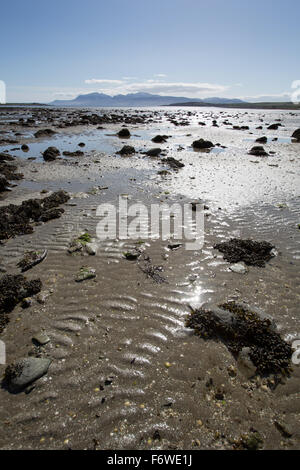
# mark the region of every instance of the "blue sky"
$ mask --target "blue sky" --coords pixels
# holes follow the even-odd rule
[[[290,93],[292,81],[300,79],[299,47],[300,43],[300,0],[134,0],[25,0],[1,1],[0,56],[0,80],[6,81],[7,101],[39,101],[48,102],[54,99],[66,99],[74,97],[78,94],[97,91],[112,94],[142,91],[167,95],[195,97],[223,96],[230,97],[250,97],[273,96],[279,98],[285,93]]]

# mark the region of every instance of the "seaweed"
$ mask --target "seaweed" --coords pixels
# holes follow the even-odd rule
[[[247,265],[257,266],[260,267],[264,267],[266,262],[270,261],[274,257],[274,253],[272,253],[274,246],[269,243],[265,241],[259,242],[248,239],[247,240],[239,239],[232,239],[227,242],[219,243],[213,247],[223,253],[225,260],[231,263],[237,263],[243,261]]]

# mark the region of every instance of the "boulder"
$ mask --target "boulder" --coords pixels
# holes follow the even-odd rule
[[[51,161],[55,160],[60,154],[60,151],[55,147],[48,147],[43,153],[43,159],[46,161]]]

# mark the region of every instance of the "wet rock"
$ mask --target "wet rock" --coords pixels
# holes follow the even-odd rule
[[[35,335],[34,335],[32,339],[34,343],[38,344],[39,346],[43,346],[49,343],[50,342],[50,338],[44,333],[42,332]]]
[[[84,152],[78,150],[78,151],[71,152],[69,151],[64,151],[63,154],[64,156],[73,157],[80,157],[84,155]]]
[[[11,312],[18,303],[24,299],[32,296],[37,294],[41,290],[42,284],[40,279],[33,280],[29,281],[22,275],[5,275],[0,278],[0,333],[8,322],[8,318],[6,314]]]
[[[243,303],[237,303],[232,301],[218,306],[210,305],[204,305],[199,309],[192,311],[187,320],[186,326],[195,330],[195,333],[204,339],[213,339],[222,341],[228,349],[235,357],[239,356],[241,362],[247,361],[247,367],[251,369],[251,362],[256,368],[255,373],[261,375],[273,373],[284,374],[288,374],[290,370],[292,353],[292,349],[290,345],[284,341],[276,330],[276,326],[273,320],[261,310]]]
[[[50,137],[54,135],[55,133],[56,132],[51,129],[43,129],[39,130],[34,134],[35,138]]]
[[[96,278],[96,271],[94,268],[83,266],[80,270],[75,279],[76,282],[80,282]]]
[[[228,268],[233,272],[239,274],[246,274],[248,271],[247,267],[242,263],[235,263],[237,264],[233,264]]]
[[[121,129],[118,133],[117,132],[118,137],[123,138],[129,138],[131,136],[130,131],[126,128]]]
[[[288,438],[288,439],[292,437],[293,435],[293,434],[287,427],[284,423],[278,421],[274,421],[274,424],[276,428],[281,434],[284,438]]]
[[[176,159],[172,157],[162,158],[162,162],[169,164],[170,167],[175,170],[182,168],[185,166],[183,163]]]
[[[56,210],[56,207],[68,201],[70,197],[65,191],[58,191],[42,199],[30,199],[25,201],[20,205],[12,205],[0,207],[0,240],[8,239],[17,235],[32,233],[33,229],[32,223],[34,222],[51,220],[56,217],[60,217],[64,210],[60,209]]]
[[[264,156],[268,156],[268,154],[265,150],[263,146],[255,146],[249,151],[249,155],[260,156],[260,157]]]
[[[11,180],[13,181],[20,180],[23,178],[23,174],[19,173],[16,173],[17,167],[16,165],[8,163],[5,162],[0,160],[0,192],[4,191],[9,189]]]
[[[140,257],[141,253],[140,251],[136,250],[133,250],[125,252],[123,254],[126,259],[131,261],[136,260]]]
[[[151,149],[147,151],[146,150],[146,155],[150,157],[155,157],[159,156],[159,155],[162,151],[162,149],[158,148],[155,148]]]
[[[263,136],[264,137],[257,138],[256,141],[258,143],[266,144],[268,140],[267,137]]]
[[[80,142],[78,145],[78,146],[83,147],[85,146],[85,143],[84,142]]]
[[[119,153],[121,155],[130,155],[135,153],[135,148],[132,146],[126,145],[124,146],[123,146],[121,150],[118,152],[116,153]]]
[[[85,249],[88,254],[93,256],[97,254],[98,246],[96,243],[86,243]]]
[[[151,139],[153,141],[151,142],[158,143],[163,143],[167,142],[168,136],[162,135],[158,135]]]
[[[3,192],[7,190],[7,187],[9,187],[9,181],[4,177],[0,175],[0,192]]]
[[[297,129],[297,131],[296,129],[292,135],[292,139],[293,138],[297,140],[300,141],[300,129]]]
[[[23,257],[16,266],[20,267],[22,272],[24,272],[30,269],[41,262],[46,258],[47,254],[47,250],[43,250],[45,251],[30,251],[25,253]]]
[[[43,153],[43,159],[46,161],[51,161],[56,160],[56,158],[60,155],[60,151],[55,147],[48,147]]]
[[[46,374],[52,361],[47,358],[42,358],[29,357],[20,359],[6,368],[5,373],[4,381],[5,385],[12,393],[16,393],[20,392],[25,389],[28,385],[32,383]]]
[[[29,146],[25,144],[24,143],[21,147],[21,150],[25,152],[28,152],[29,150]]]
[[[269,243],[265,241],[259,242],[251,240],[235,239],[231,239],[230,241],[217,244],[213,247],[221,252],[222,252],[225,260],[231,263],[236,263],[243,262],[247,265],[257,266],[260,267],[264,267],[266,262],[270,261],[274,256],[274,246]]]
[[[280,124],[274,123],[276,124],[273,124],[267,127],[269,128],[266,129],[271,130],[278,130],[278,127],[282,125]]]
[[[207,140],[205,140],[201,138],[202,139],[197,140],[192,143],[192,147],[195,149],[208,149],[214,147],[214,144],[211,142]]]

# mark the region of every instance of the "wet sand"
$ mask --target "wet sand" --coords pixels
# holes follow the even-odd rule
[[[290,377],[275,385],[270,377],[248,379],[223,343],[199,338],[184,325],[192,305],[201,306],[204,302],[223,303],[228,300],[244,301],[260,308],[273,317],[283,338],[290,343],[299,337],[299,160],[300,143],[290,142],[291,133],[300,126],[299,113],[262,111],[154,108],[145,110],[104,110],[107,115],[118,114],[118,122],[105,122],[99,130],[96,125],[59,126],[86,110],[42,110],[34,126],[19,126],[8,121],[31,117],[32,109],[2,112],[1,138],[15,138],[18,143],[0,146],[0,152],[6,150],[17,157],[18,170],[24,174],[24,179],[8,193],[2,193],[0,205],[19,204],[25,199],[45,196],[39,191],[65,189],[72,196],[62,217],[35,227],[33,234],[19,236],[0,245],[0,268],[10,274],[19,272],[16,265],[26,250],[48,249],[47,259],[26,273],[28,279],[42,279],[45,298],[34,299],[27,310],[18,305],[9,316],[10,321],[0,337],[6,343],[8,364],[29,354],[52,358],[48,374],[38,380],[30,393],[12,394],[0,388],[0,449],[236,449],[241,436],[257,431],[261,436],[263,449],[299,449],[299,366],[294,366]],[[127,194],[130,202],[141,202],[148,205],[159,202],[189,202],[201,199],[208,207],[205,219],[205,243],[202,251],[169,250],[169,241],[146,240],[142,247],[152,264],[164,267],[161,273],[167,282],[157,284],[141,270],[138,262],[125,260],[123,253],[137,246],[136,240],[110,240],[100,243],[96,256],[67,254],[69,243],[83,231],[94,236],[99,219],[95,212],[100,203],[117,203],[119,194]],[[213,248],[215,244],[235,237],[265,240],[276,246],[277,255],[263,268],[250,266],[244,275],[232,272],[220,252]],[[63,157],[52,162],[44,162],[40,153],[50,146],[56,146],[62,152],[79,150],[78,142],[85,142],[83,157]],[[163,157],[174,157],[186,165],[175,172],[159,158],[150,158],[141,152],[155,147],[165,150]],[[270,138],[264,149],[276,153],[266,157],[257,157],[247,154],[261,135]],[[97,277],[79,284],[73,278],[83,264],[96,269]],[[216,147],[210,152],[193,151],[191,143],[201,137],[225,147]],[[31,339],[42,330],[49,336],[50,342],[44,346],[35,347]],[[33,135],[39,128],[51,128],[57,132],[52,138],[35,139]],[[124,145],[133,145],[137,152],[126,158],[116,154]],[[125,123],[132,135],[130,139],[119,139],[115,134]],[[157,134],[170,136],[164,144],[155,144],[150,140]],[[266,130],[278,118],[284,126],[276,130]],[[28,152],[10,149],[20,147],[24,142],[30,147]],[[248,125],[250,130],[233,130],[233,125]],[[141,122],[125,121],[132,115],[140,117]],[[167,169],[166,177],[157,173]],[[219,127],[211,126],[215,118]],[[15,136],[20,131],[26,135]]]

